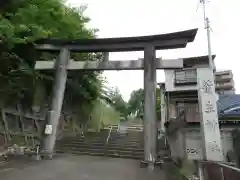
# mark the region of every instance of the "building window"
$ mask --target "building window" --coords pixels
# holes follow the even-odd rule
[[[175,70],[175,85],[183,85],[196,84],[197,82],[197,74],[196,69],[187,69],[183,70]]]

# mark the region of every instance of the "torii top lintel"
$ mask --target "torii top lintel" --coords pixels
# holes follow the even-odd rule
[[[49,39],[40,39],[35,42],[37,50],[48,51],[58,51],[64,47],[71,51],[86,52],[110,52],[133,51],[139,51],[144,50],[145,46],[150,44],[154,46],[156,50],[172,49],[179,48],[185,48],[188,42],[193,42],[195,38],[198,28],[189,30],[178,32],[148,36],[128,37],[111,38],[91,39],[81,39],[71,40]]]

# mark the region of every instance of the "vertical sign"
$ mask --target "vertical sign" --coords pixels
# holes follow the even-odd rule
[[[221,138],[218,119],[217,102],[216,103],[217,99],[215,92],[215,87],[213,70],[210,68],[197,68],[197,74],[198,94],[199,104],[201,120],[201,128],[203,143],[203,150],[204,160],[218,161],[222,161],[223,160],[223,156],[221,142]]]

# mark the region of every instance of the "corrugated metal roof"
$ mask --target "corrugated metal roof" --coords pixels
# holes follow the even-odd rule
[[[223,95],[219,96],[219,99],[217,103],[218,105],[218,112],[222,115],[240,115],[240,110],[239,112],[235,111],[231,111],[231,109],[239,106],[240,108],[240,94],[233,94],[231,95]]]

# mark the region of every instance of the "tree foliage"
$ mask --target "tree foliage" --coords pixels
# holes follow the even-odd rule
[[[31,106],[34,96],[36,85],[40,80],[42,85],[46,88],[46,93],[44,101],[48,102],[51,95],[53,80],[53,72],[38,72],[33,69],[36,60],[51,60],[57,56],[57,54],[53,54],[37,52],[34,47],[34,41],[43,38],[77,39],[86,38],[95,38],[96,29],[90,29],[86,27],[86,23],[88,23],[90,19],[83,14],[86,7],[74,8],[67,7],[62,0],[20,0],[16,1],[10,0],[4,2],[0,8],[0,38],[1,42],[0,55],[1,62],[0,71],[0,91],[1,101],[11,105],[19,102],[27,107]],[[100,98],[104,94],[103,87],[104,82],[100,77],[100,72],[70,72],[65,95],[64,103],[78,109],[87,106],[89,112],[93,106],[95,100]],[[90,53],[92,54],[71,54],[77,60],[84,60],[88,59],[93,60],[99,59],[102,55]]]
[[[113,106],[119,113],[120,111],[121,116],[125,118],[127,117],[128,113],[128,109],[127,104],[124,100],[118,88],[112,88],[114,89],[109,89],[107,92],[107,94],[108,100],[112,107]]]
[[[138,117],[142,116],[144,112],[144,89],[140,88],[141,89],[135,90],[131,93],[130,98],[128,102],[128,110],[129,114],[132,114]],[[157,88],[156,91],[156,110],[158,119],[159,119],[161,114],[160,112],[161,108],[160,109],[161,105],[160,92],[160,88]]]
[[[143,113],[144,97],[144,90],[141,88],[137,90],[135,90],[131,93],[129,101],[128,100],[129,113],[136,115],[138,117],[140,117]]]

